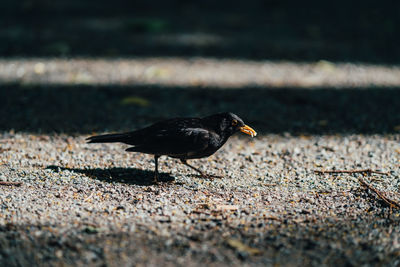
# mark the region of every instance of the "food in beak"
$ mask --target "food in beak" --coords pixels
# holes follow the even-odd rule
[[[246,125],[245,125],[241,127],[240,126],[240,131],[246,134],[251,135],[251,137],[255,137],[257,134],[255,130],[250,127]]]

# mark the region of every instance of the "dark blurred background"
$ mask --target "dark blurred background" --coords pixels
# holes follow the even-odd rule
[[[373,0],[355,1],[290,1],[286,0],[252,1],[213,1],[209,0],[197,1],[180,0],[166,1],[82,0],[2,0],[0,11],[0,55],[4,57],[39,56],[85,56],[106,57],[169,56],[202,56],[303,61],[313,61],[323,59],[334,61],[349,61],[399,64],[400,58],[399,40],[400,6],[399,1],[377,1]]]
[[[398,1],[287,1],[280,0],[266,1],[178,1],[145,1],[99,0],[93,1],[71,0],[2,0],[0,6],[0,56],[4,59],[45,57],[82,58],[213,57],[225,59],[284,60],[295,62],[314,62],[318,60],[396,66],[400,61],[399,45],[400,5]],[[147,86],[130,84],[125,86],[101,85],[86,86],[74,85],[40,85],[3,82],[0,91],[0,130],[6,131],[11,130],[40,133],[60,132],[86,134],[93,131],[102,132],[129,130],[158,120],[176,116],[201,116],[220,111],[231,111],[237,113],[261,133],[325,134],[348,133],[396,133],[400,131],[400,94],[398,88],[320,88],[307,89],[294,87],[278,89],[257,86],[231,90],[197,87],[186,88],[163,85]],[[146,104],[125,105],[124,99],[133,97],[144,100]]]

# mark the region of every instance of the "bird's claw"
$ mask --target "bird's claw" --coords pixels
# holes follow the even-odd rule
[[[158,176],[157,174],[156,174],[153,179],[152,182],[152,184],[158,184],[159,183]]]

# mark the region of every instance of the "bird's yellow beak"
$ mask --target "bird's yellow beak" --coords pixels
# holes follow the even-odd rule
[[[257,132],[253,129],[247,125],[245,125],[239,128],[241,132],[245,133],[246,134],[251,135],[251,137],[255,137],[257,134]]]

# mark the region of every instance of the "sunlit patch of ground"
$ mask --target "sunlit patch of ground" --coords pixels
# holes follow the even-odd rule
[[[126,85],[152,85],[221,87],[239,88],[249,86],[259,86],[276,88],[287,87],[307,88],[340,87],[352,88],[361,87],[389,87],[400,86],[400,66],[361,64],[338,62],[320,61],[312,63],[301,63],[282,61],[261,61],[201,58],[146,58],[124,59],[99,59],[85,58],[65,59],[37,58],[35,59],[6,59],[0,60],[0,82],[5,83],[75,85],[79,84],[92,85],[105,85],[109,84]]]

